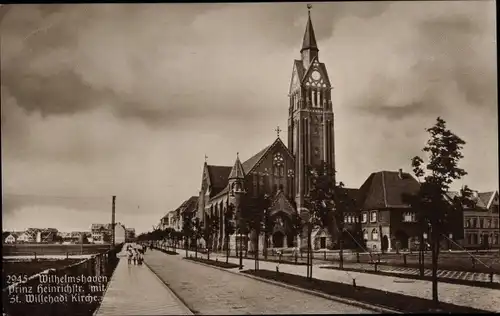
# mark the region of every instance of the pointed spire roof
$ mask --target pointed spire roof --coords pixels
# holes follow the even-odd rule
[[[244,179],[244,175],[245,176],[243,167],[239,159],[239,155],[237,152],[237,157],[234,165],[231,171],[228,179]]]
[[[317,46],[317,44],[313,27],[310,14],[310,10],[308,14],[308,19],[304,36],[301,52],[304,50],[309,49],[314,49],[319,50]]]

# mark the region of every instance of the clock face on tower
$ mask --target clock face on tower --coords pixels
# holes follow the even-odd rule
[[[313,71],[311,75],[312,79],[317,81],[318,80],[322,77],[321,76],[319,72],[315,70],[316,71]]]

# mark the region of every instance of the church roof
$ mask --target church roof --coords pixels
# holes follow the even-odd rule
[[[243,167],[240,161],[238,155],[235,162],[235,163],[229,175],[228,179],[244,179],[245,175]]]
[[[246,175],[252,171],[259,163],[262,159],[267,153],[270,150],[278,144],[281,144],[285,150],[289,153],[291,157],[294,157],[290,150],[285,146],[280,138],[277,138],[272,144],[266,147],[253,156],[242,164],[243,166],[244,171]]]
[[[420,187],[419,183],[409,174],[403,172],[400,179],[399,172],[387,171],[379,171],[371,174],[361,187],[359,191],[360,201],[360,205],[363,210],[382,208],[395,208],[408,207],[408,205],[403,202],[402,193],[412,194],[416,193]]]
[[[304,77],[306,71],[301,60],[294,60],[295,67],[297,70],[298,76],[301,81]]]
[[[247,174],[251,171],[260,160],[266,153],[268,150],[273,145],[269,145],[257,153],[247,160],[242,164],[244,172]]]
[[[301,51],[312,48],[318,49],[314,31],[310,15],[309,15],[303,40],[302,48]]]
[[[207,165],[207,168],[210,180],[210,183],[212,187],[211,190],[212,194],[216,194],[222,190],[227,184],[229,175],[232,169],[232,167],[228,166],[223,166]]]

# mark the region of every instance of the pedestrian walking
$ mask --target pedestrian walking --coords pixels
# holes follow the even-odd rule
[[[128,264],[130,265],[132,260],[133,254],[131,249],[129,247],[127,250],[127,254]]]
[[[134,248],[133,253],[133,261],[134,265],[137,265],[137,252]]]

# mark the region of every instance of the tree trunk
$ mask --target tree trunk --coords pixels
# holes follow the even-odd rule
[[[264,259],[267,260],[268,256],[267,257],[268,248],[268,244],[267,229],[264,233]]]
[[[439,239],[434,236],[434,240],[432,242],[433,246],[432,253],[432,298],[433,302],[437,308],[439,303],[438,296],[438,279],[437,274],[438,266],[439,244]]]
[[[255,247],[254,252],[255,250],[255,270],[258,270],[259,268],[259,244],[258,240],[259,236],[259,232],[256,232],[256,236]]]
[[[343,269],[343,241],[342,234],[339,241],[340,252],[339,250],[339,268],[342,269]]]
[[[421,236],[420,249],[420,276],[422,277],[424,276],[425,266],[424,257],[425,243],[423,234],[423,232]]]
[[[210,238],[208,238],[208,239],[207,244],[207,260],[210,260],[211,243]]]
[[[241,270],[243,266],[242,257],[243,257],[242,244],[242,235],[240,231],[239,248],[239,269]]]
[[[185,245],[186,259],[188,256],[188,245],[189,245],[187,236],[186,235]]]
[[[230,254],[230,241],[229,243],[230,236],[228,235],[226,235],[226,242],[225,240],[226,246],[226,263],[228,263],[228,259]]]
[[[195,258],[197,258],[198,246],[198,239],[196,239],[195,246]]]
[[[307,263],[308,269],[308,274],[307,274],[309,279],[312,279],[312,266],[313,262],[312,245],[312,240],[311,242],[312,236],[312,227],[309,227],[308,230],[308,265]]]

